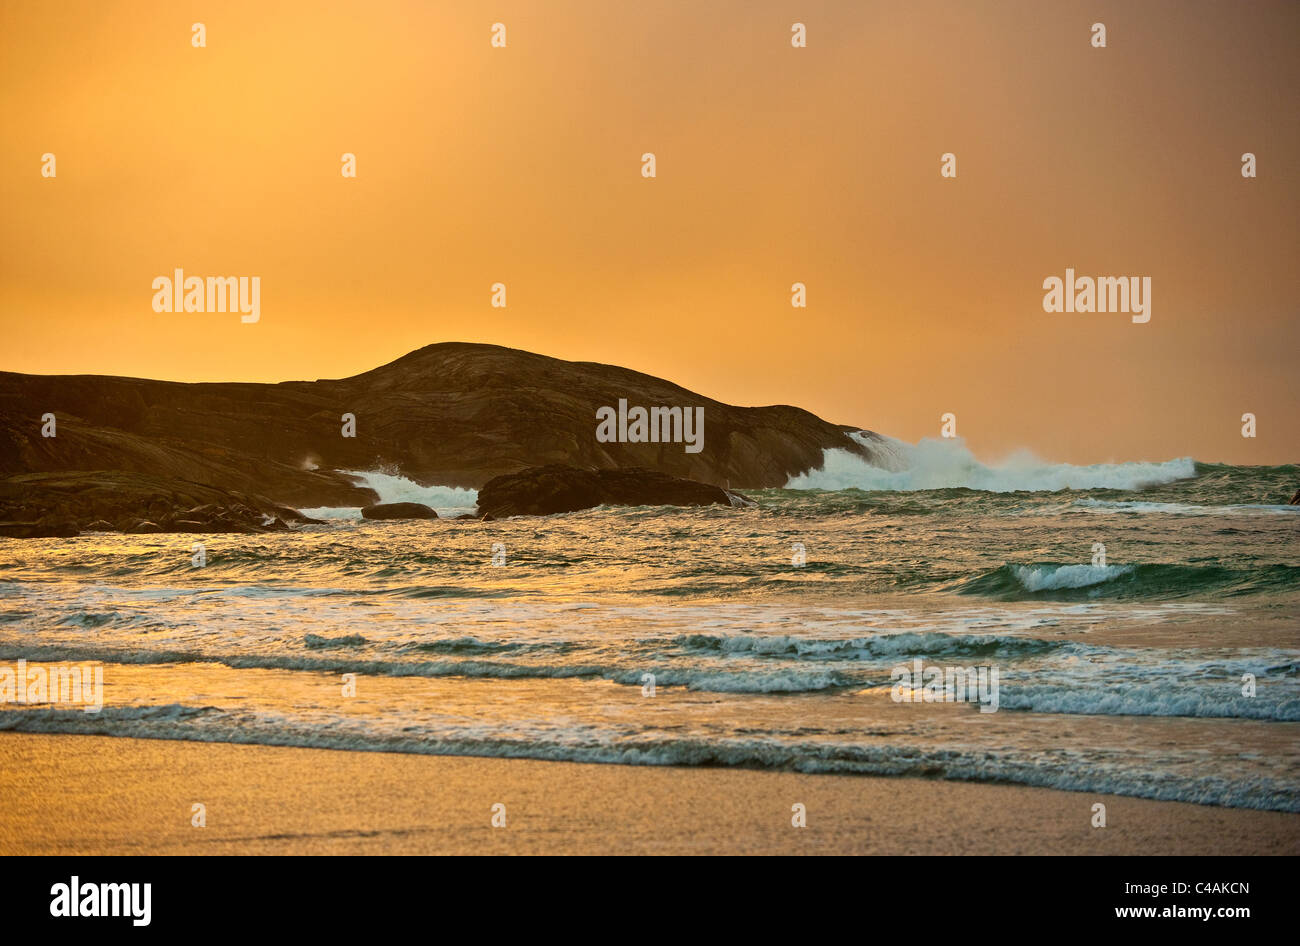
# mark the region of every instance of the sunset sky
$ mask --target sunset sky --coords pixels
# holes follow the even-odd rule
[[[1300,462],[1299,154],[1300,4],[1167,2],[572,2],[0,2],[0,371],[137,375],[164,379],[274,381],[355,375],[433,341],[481,341],[640,369],[733,404],[788,403],[909,440],[936,435],[946,411],[981,460],[1026,447],[1045,459],[1085,463],[1178,457],[1241,463]],[[1042,281],[1070,267],[1082,275],[1151,276],[1152,320],[1137,326],[1124,314],[1045,314]],[[235,314],[154,313],[151,280],[180,267],[189,275],[261,276],[261,322],[245,326]],[[807,283],[808,309],[790,307],[793,282]],[[939,177],[942,153],[956,153],[958,178]],[[491,284],[508,285],[508,308],[490,307]],[[1241,414],[1258,415],[1258,439],[1241,437]],[[793,22],[807,24],[808,48],[790,47]],[[1241,177],[1242,152],[1257,154],[1258,178]],[[658,178],[641,177],[641,153],[656,153]],[[342,153],[357,154],[357,179],[340,176]],[[506,24],[508,47],[490,47],[492,23]],[[1092,23],[1107,25],[1107,48],[1090,46]],[[191,47],[192,23],[206,24],[207,48]],[[56,154],[57,178],[40,176],[44,152]]]

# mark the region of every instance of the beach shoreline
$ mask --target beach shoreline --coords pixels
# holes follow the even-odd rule
[[[1300,850],[1300,815],[999,784],[725,768],[611,765],[521,759],[403,754],[61,734],[0,733],[0,855],[415,854],[819,854],[1283,855]],[[805,806],[807,828],[791,826],[793,804]],[[1107,827],[1092,827],[1096,803],[1106,805]],[[505,826],[493,828],[494,805],[504,805]],[[196,805],[202,805],[206,826],[194,827]]]

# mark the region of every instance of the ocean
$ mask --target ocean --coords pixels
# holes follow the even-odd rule
[[[1300,466],[1237,467],[1190,460],[1069,467],[1020,457],[995,466],[980,463],[957,442],[891,443],[875,467],[844,451],[828,451],[823,469],[793,478],[786,488],[748,492],[756,508],[602,508],[539,519],[370,522],[353,509],[305,510],[325,523],[262,535],[94,534],[64,539],[0,540],[0,664],[103,666],[103,709],[0,703],[0,731],[75,733],[398,752],[557,759],[614,764],[752,767],[998,782],[1290,812],[1300,809],[1300,506],[1283,505],[1300,484]],[[899,668],[996,669],[996,712],[975,700],[925,701],[920,683],[899,685]],[[448,517],[474,508],[474,491],[416,485],[392,471],[362,473],[385,501],[422,500]]]

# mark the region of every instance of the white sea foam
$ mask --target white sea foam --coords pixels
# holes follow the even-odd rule
[[[908,491],[950,488],[965,488],[994,492],[1105,488],[1134,490],[1196,476],[1194,459],[1182,458],[1155,463],[1139,462],[1088,465],[1048,464],[1024,451],[993,467],[977,460],[961,439],[924,439],[915,445],[887,437],[876,439],[859,431],[849,435],[871,451],[877,463],[873,464],[847,449],[834,448],[824,451],[822,468],[791,477],[785,488],[834,490],[847,489]]]
[[[447,518],[477,511],[477,490],[437,485],[423,486],[399,475],[373,471],[340,471],[359,478],[362,485],[376,491],[380,503],[407,502],[421,503],[434,509],[440,517]],[[328,519],[361,519],[360,507],[321,507],[300,510],[311,518]]]
[[[1243,697],[1231,687],[1205,688],[1182,685],[1168,686],[1094,687],[1072,681],[1065,685],[1002,686],[1000,708],[1041,713],[1120,716],[1167,716],[1300,721],[1300,700],[1285,694],[1255,698]]]
[[[1080,588],[1100,584],[1134,571],[1132,565],[1109,565],[1075,564],[1056,566],[1031,566],[1015,565],[1012,570],[1017,581],[1027,590],[1033,592],[1048,590]]]
[[[1074,506],[1089,512],[1104,513],[1132,512],[1137,513],[1161,513],[1183,515],[1240,515],[1263,514],[1300,514],[1300,505],[1256,504],[1237,504],[1214,506],[1190,505],[1177,503],[1130,501],[1107,501],[1091,499],[1081,499],[1074,502]]]
[[[0,710],[0,731],[101,734],[107,720],[117,735],[197,741],[446,755],[553,760],[634,765],[696,765],[774,768],[810,773],[923,776],[963,781],[1009,782],[1041,787],[1266,810],[1300,812],[1300,795],[1286,773],[1238,756],[1235,778],[1190,768],[1175,750],[1160,756],[1110,748],[1079,747],[1068,743],[1045,750],[1029,746],[1019,754],[943,742],[932,745],[862,744],[790,734],[705,739],[662,734],[637,739],[589,728],[557,727],[542,741],[531,727],[512,727],[499,732],[472,725],[433,731],[413,724],[400,734],[369,728],[355,719],[339,718],[331,726],[319,727],[291,714],[240,711],[235,715],[212,707],[175,704],[164,706],[108,706],[92,721],[75,711]]]

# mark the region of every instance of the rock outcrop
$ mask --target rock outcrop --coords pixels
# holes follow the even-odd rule
[[[314,521],[261,495],[244,493],[166,477],[124,471],[0,474],[0,535],[13,537],[74,536],[83,531],[114,531],[137,534],[164,532],[255,533],[289,529],[288,523]]]
[[[545,515],[582,510],[602,505],[651,506],[754,505],[747,498],[723,488],[648,469],[585,470],[563,465],[547,465],[493,478],[479,490],[478,513],[498,518],[519,515]]]
[[[437,512],[425,504],[413,502],[394,502],[366,506],[361,509],[362,518],[374,520],[415,519],[434,519],[439,518]]]
[[[345,379],[277,383],[181,383],[102,376],[46,376],[0,373],[0,474],[122,471],[265,497],[292,507],[367,506],[380,498],[341,471],[389,469],[422,484],[479,488],[497,475],[559,462],[585,469],[646,468],[698,481],[756,488],[782,486],[791,475],[821,465],[824,449],[837,446],[867,457],[871,451],[846,435],[853,428],[834,425],[794,406],[734,407],[654,377],[615,366],[567,361],[490,345],[446,343],[425,347],[374,370]],[[682,443],[603,443],[596,440],[597,409],[617,406],[621,398],[633,406],[704,408],[703,449],[687,453]],[[354,414],[356,437],[341,437],[341,415]],[[58,435],[42,437],[43,415],[54,414]]]

